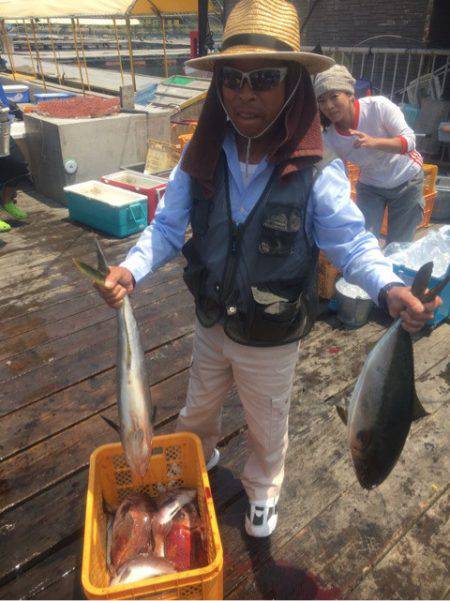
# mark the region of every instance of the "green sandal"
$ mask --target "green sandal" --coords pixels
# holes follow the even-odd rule
[[[11,230],[11,226],[7,223],[1,220],[0,221],[0,232],[7,232]]]
[[[2,204],[2,208],[14,218],[19,220],[23,220],[27,218],[28,217],[27,213],[18,208],[14,202],[8,202],[3,205]]]

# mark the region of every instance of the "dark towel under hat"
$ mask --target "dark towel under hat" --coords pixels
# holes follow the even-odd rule
[[[287,98],[292,91],[300,76],[302,80],[293,97],[272,128],[267,150],[268,161],[275,164],[282,178],[307,167],[316,162],[320,161],[323,155],[323,142],[317,104],[310,76],[301,64],[291,62],[289,66],[286,90]],[[218,96],[216,79],[218,74],[216,70],[213,77],[197,127],[183,158],[181,168],[200,183],[207,198],[214,196],[214,178],[227,128],[227,118]]]

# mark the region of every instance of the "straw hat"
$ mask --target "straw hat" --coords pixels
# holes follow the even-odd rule
[[[310,74],[315,74],[331,67],[335,63],[331,58],[317,54],[300,51],[300,31],[298,14],[292,3],[285,0],[240,0],[234,7],[227,20],[224,33],[222,47],[220,52],[186,61],[187,66],[201,70],[212,71],[216,61],[234,57],[245,58],[265,57],[281,60],[294,61],[303,64]]]

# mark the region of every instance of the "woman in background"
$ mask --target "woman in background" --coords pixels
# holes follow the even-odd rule
[[[358,165],[360,169],[360,177],[356,187],[358,205],[364,215],[367,229],[379,237],[385,210],[388,206],[388,226],[387,243],[412,241],[416,229],[423,219],[423,159],[415,149],[415,134],[407,124],[400,108],[383,96],[372,96],[356,99],[354,95],[355,80],[343,65],[336,65],[316,76],[314,85],[324,128],[324,143],[343,160]]]

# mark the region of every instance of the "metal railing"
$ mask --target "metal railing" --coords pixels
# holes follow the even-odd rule
[[[450,50],[446,49],[387,48],[361,47],[322,47],[323,53],[332,57],[337,63],[346,65],[356,79],[365,79],[370,81],[375,93],[384,95],[397,102],[414,102],[414,92],[417,81],[422,85],[430,84],[430,95],[439,99],[445,94],[450,98]]]

